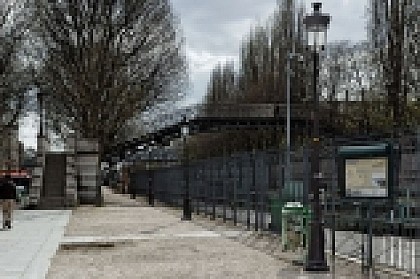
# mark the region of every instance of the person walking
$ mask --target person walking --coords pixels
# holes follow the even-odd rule
[[[16,188],[14,183],[10,175],[11,174],[6,174],[1,184],[0,195],[1,200],[2,198],[3,204],[3,229],[7,229],[5,228],[11,229],[12,227],[12,213],[14,205],[14,202],[16,198]]]

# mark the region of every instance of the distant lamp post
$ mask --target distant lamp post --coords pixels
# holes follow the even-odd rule
[[[326,261],[324,247],[324,227],[322,219],[322,214],[320,202],[320,185],[319,180],[322,176],[319,172],[319,151],[320,147],[319,128],[319,99],[317,87],[319,72],[318,66],[319,62],[319,52],[325,49],[327,38],[327,31],[330,21],[330,16],[327,14],[322,14],[321,11],[322,4],[318,2],[312,3],[313,12],[305,17],[303,21],[306,28],[307,39],[313,53],[314,64],[313,95],[313,107],[311,117],[313,122],[312,139],[311,168],[311,181],[309,199],[313,214],[311,221],[310,232],[310,237],[307,260],[305,267],[305,271],[329,271]]]
[[[183,140],[183,144],[184,166],[184,170],[185,190],[183,206],[183,216],[182,220],[191,220],[191,207],[189,183],[189,172],[188,155],[186,143],[186,139],[189,134],[189,124],[187,121],[185,115],[183,118],[181,129],[181,133]]]

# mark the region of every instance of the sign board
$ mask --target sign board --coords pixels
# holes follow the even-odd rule
[[[388,144],[375,144],[362,146],[358,145],[352,146],[342,146],[339,150],[338,180],[342,196],[345,198],[359,199],[368,198],[389,198],[393,181],[392,170],[392,147]]]
[[[363,158],[345,159],[345,182],[346,196],[351,197],[387,197],[388,195],[388,161],[388,157],[380,157],[376,158]]]

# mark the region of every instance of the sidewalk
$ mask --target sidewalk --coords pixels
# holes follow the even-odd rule
[[[269,235],[263,236],[246,230],[242,227],[236,227],[216,221],[210,221],[207,217],[193,215],[193,221],[181,221],[182,210],[158,206],[148,207],[145,199],[130,200],[127,196],[114,194],[107,188],[103,188],[105,206],[100,208],[92,207],[82,207],[74,210],[57,254],[53,257],[47,278],[51,279],[60,278],[176,278],[359,278],[351,268],[342,268],[333,276],[325,274],[319,275],[306,275],[301,272],[301,267],[294,266],[290,263],[299,257],[295,254],[281,253],[279,239]],[[339,263],[335,266],[340,267]]]
[[[12,230],[0,230],[0,279],[40,279],[45,277],[49,267],[50,260],[56,252],[64,232],[65,227],[68,222],[71,211],[67,210],[46,210],[40,211],[36,210],[30,211],[16,210],[13,215]]]

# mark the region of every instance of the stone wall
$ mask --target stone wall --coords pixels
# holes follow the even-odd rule
[[[79,203],[84,204],[95,204],[96,198],[96,190],[100,181],[100,165],[98,153],[98,142],[93,140],[89,140],[85,139],[81,140],[80,139],[76,141],[76,159],[78,183],[77,194]]]
[[[85,204],[94,204],[96,200],[96,188],[100,180],[98,156],[98,143],[90,140],[82,140],[78,139],[73,135],[67,139],[65,150],[62,153],[66,154],[66,181],[64,195],[64,207],[72,207],[76,206],[80,203]],[[37,165],[34,169],[32,183],[29,193],[31,206],[38,206],[40,203],[43,184],[43,178],[45,170],[45,153],[48,152],[45,140],[39,138],[37,157]]]

